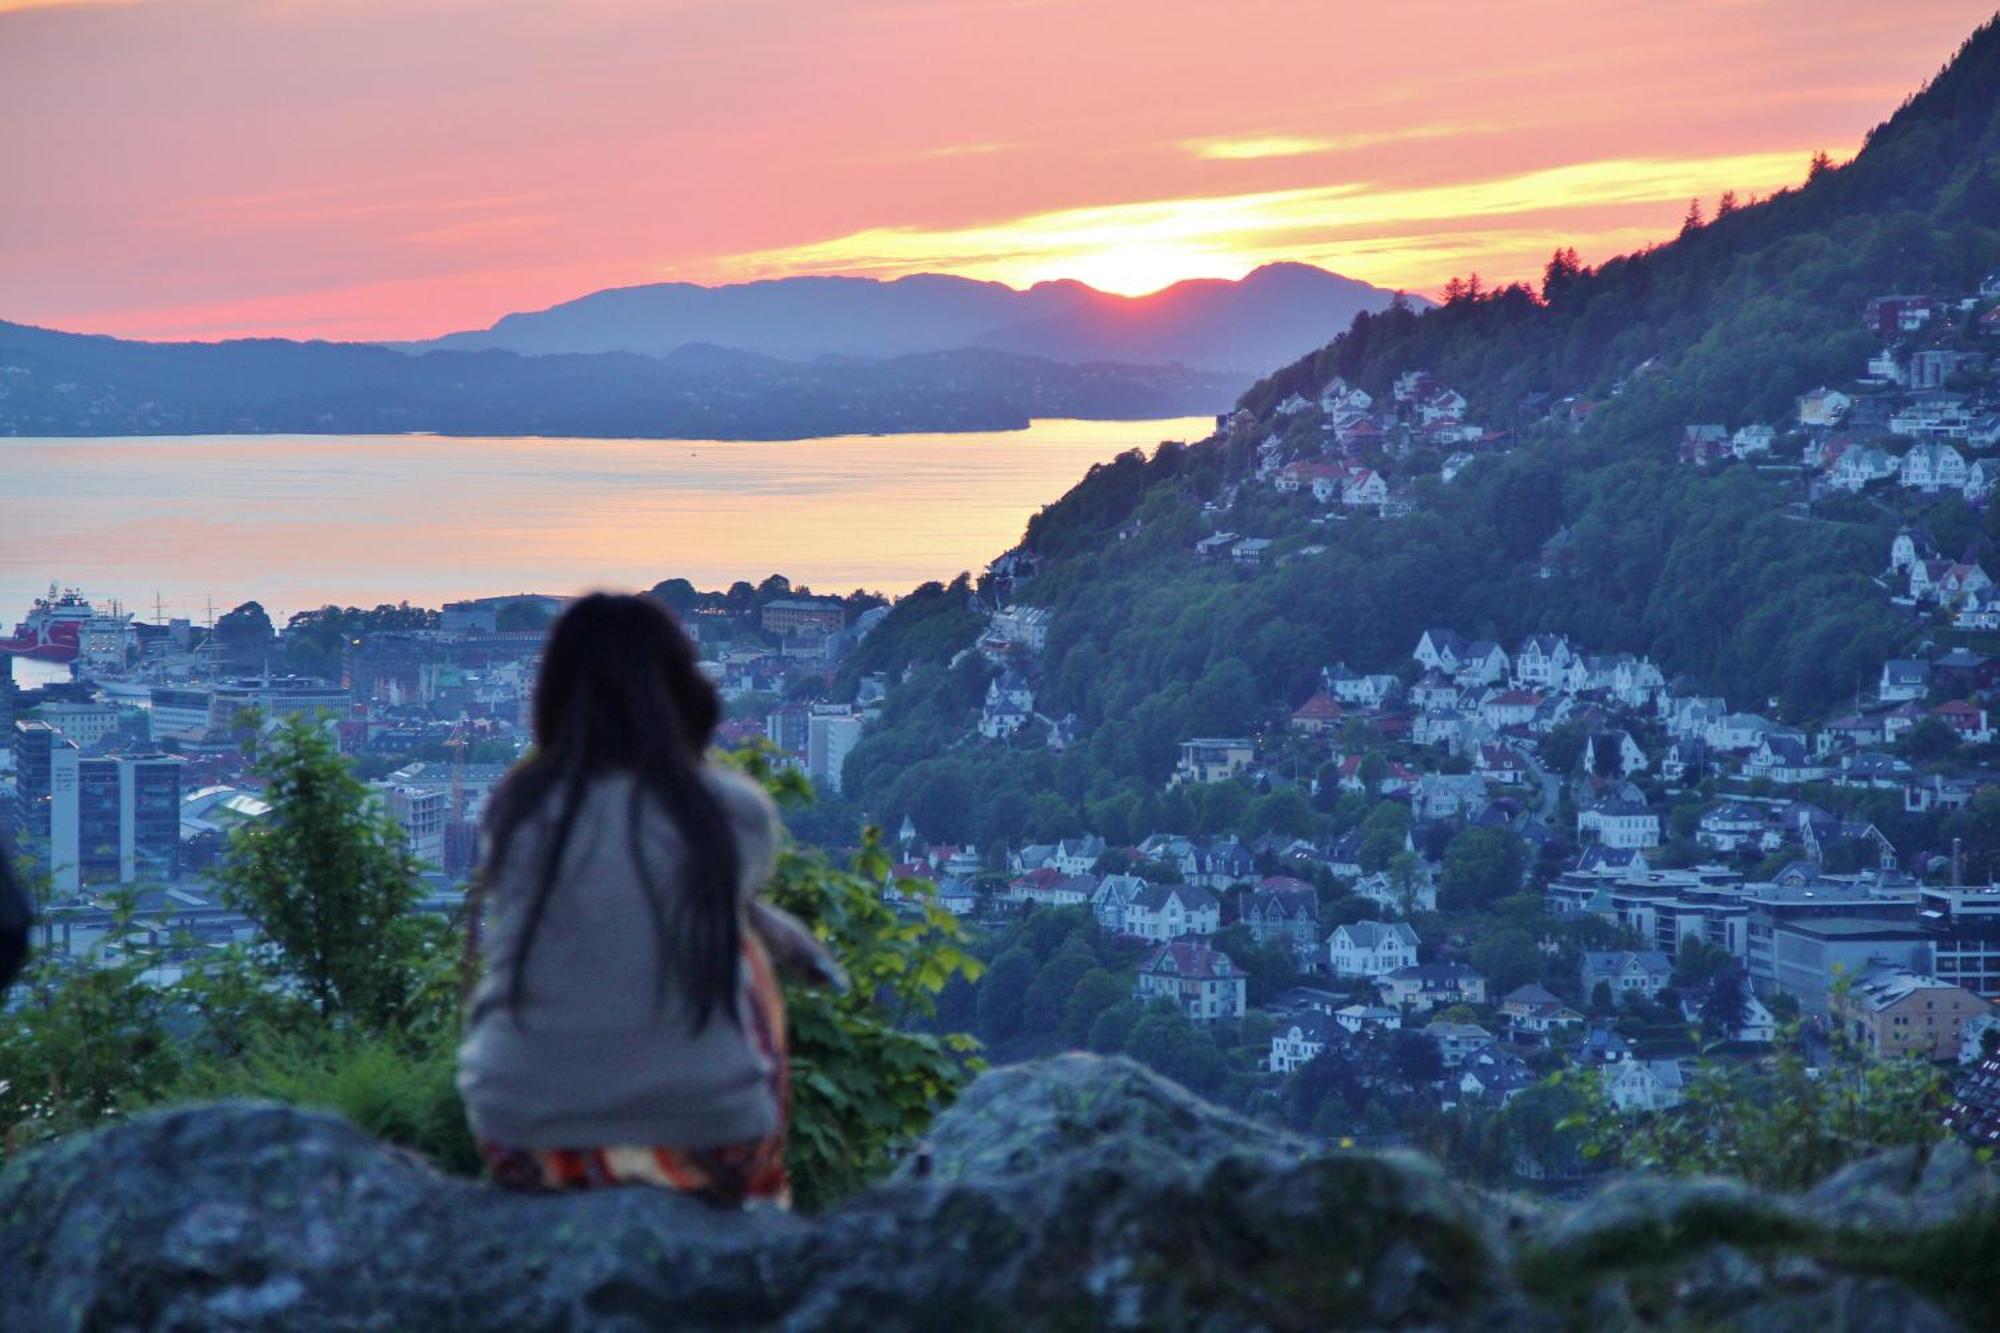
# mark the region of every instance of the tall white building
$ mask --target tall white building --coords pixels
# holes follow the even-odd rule
[[[835,793],[842,790],[844,763],[861,736],[863,720],[844,707],[823,706],[815,709],[808,721],[807,750],[807,773],[812,780]]]

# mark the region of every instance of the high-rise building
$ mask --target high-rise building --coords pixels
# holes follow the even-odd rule
[[[807,773],[810,778],[829,790],[836,792],[842,791],[844,763],[861,737],[863,720],[844,707],[821,706],[808,718]]]
[[[87,756],[45,723],[26,720],[16,723],[17,797],[14,823],[20,847],[47,868],[57,893],[73,893],[88,885],[177,880],[180,868],[179,815],[182,759],[160,755]]]

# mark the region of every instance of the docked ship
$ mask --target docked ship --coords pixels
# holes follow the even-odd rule
[[[84,628],[96,615],[90,603],[76,589],[59,590],[52,584],[46,598],[36,598],[27,616],[17,625],[11,637],[0,639],[0,653],[65,664],[74,662],[80,654]]]

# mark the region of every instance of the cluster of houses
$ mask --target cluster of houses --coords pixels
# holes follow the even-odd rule
[[[1717,423],[1684,426],[1678,449],[1681,461],[1701,466],[1731,459],[1760,463],[1777,461],[1780,451],[1807,471],[1817,491],[1855,493],[1886,482],[1922,496],[1960,495],[1969,502],[1983,505],[2000,479],[2000,460],[1967,456],[2000,447],[2000,395],[1990,374],[2000,350],[2000,270],[1994,271],[1974,291],[1953,299],[1895,293],[1870,299],[1862,313],[1863,326],[1881,342],[1850,391],[1821,385],[1796,399],[1794,429],[1781,438],[1777,427],[1757,422],[1732,431]]]
[[[1422,448],[1444,453],[1439,475],[1449,483],[1481,453],[1505,449],[1512,437],[1468,420],[1466,397],[1426,371],[1411,371],[1397,377],[1388,402],[1380,402],[1364,390],[1336,376],[1313,401],[1295,393],[1275,407],[1275,430],[1257,446],[1256,477],[1283,495],[1309,495],[1316,503],[1341,510],[1366,510],[1390,517],[1407,510],[1373,460],[1405,457]],[[1260,540],[1219,533],[1197,548],[1199,553],[1257,560],[1262,553],[1243,554],[1242,542]]]

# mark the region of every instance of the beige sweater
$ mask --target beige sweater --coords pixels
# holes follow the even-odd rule
[[[528,1149],[634,1146],[704,1147],[755,1139],[774,1131],[777,1116],[764,1059],[742,1025],[715,1016],[696,1034],[672,977],[657,985],[665,961],[631,851],[628,819],[635,780],[622,776],[600,780],[587,791],[532,948],[518,1014],[509,1007],[515,944],[560,808],[556,800],[521,826],[487,884],[482,977],[472,996],[467,1036],[460,1049],[458,1081],[475,1135],[503,1146]],[[741,892],[746,901],[775,866],[779,825],[774,805],[754,780],[712,767],[704,772],[735,828],[742,867]],[[643,806],[642,850],[671,920],[682,838],[666,812],[649,799]]]

